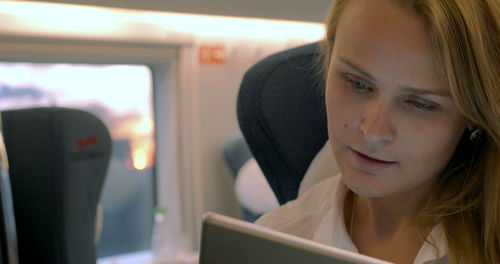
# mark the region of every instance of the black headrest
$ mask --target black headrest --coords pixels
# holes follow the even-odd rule
[[[327,133],[326,114],[324,100],[324,81],[319,70],[318,58],[320,54],[319,43],[314,43],[272,55],[259,62],[246,72],[239,91],[237,106],[239,125],[251,151],[265,175],[278,200],[282,204],[297,197],[299,185],[311,161],[327,140]]]
[[[20,110],[11,110],[2,112],[2,125],[10,168],[10,172],[19,246],[20,263],[51,263],[84,264],[96,262],[94,241],[96,208],[105,176],[111,152],[111,140],[107,129],[101,121],[89,113],[77,110],[60,108],[35,108]]]

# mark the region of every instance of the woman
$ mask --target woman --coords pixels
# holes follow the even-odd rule
[[[499,34],[500,4],[499,0],[336,0],[327,20],[327,36],[325,42],[326,101],[328,117],[328,131],[332,150],[342,173],[319,183],[298,199],[262,217],[257,223],[271,228],[342,248],[397,263],[500,263],[500,38]]]

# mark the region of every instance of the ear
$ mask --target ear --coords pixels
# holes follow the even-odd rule
[[[472,132],[473,131],[479,127],[471,121],[468,121],[467,123],[467,127],[468,131]]]

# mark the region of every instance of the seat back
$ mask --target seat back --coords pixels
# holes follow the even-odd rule
[[[317,59],[320,54],[319,43],[314,43],[271,55],[259,62],[247,71],[241,84],[238,96],[237,109],[239,125],[253,155],[264,173],[280,204],[285,203],[297,197],[299,186],[312,160],[325,143],[328,137],[327,130],[326,113],[324,101],[324,82],[318,66]]]
[[[17,264],[19,263],[17,247],[17,232],[14,213],[12,197],[12,191],[10,182],[9,167],[5,145],[3,138],[3,135],[0,128],[0,264]]]
[[[33,108],[21,110],[11,110],[2,112],[2,126],[10,167],[10,173],[18,237],[20,263],[85,264],[96,262],[95,245],[94,241],[96,210],[107,169],[111,151],[111,140],[107,129],[101,121],[89,113],[77,110],[61,108]]]

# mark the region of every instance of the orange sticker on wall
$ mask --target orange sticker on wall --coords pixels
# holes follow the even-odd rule
[[[227,60],[227,53],[225,47],[220,45],[215,46],[211,45],[201,45],[199,51],[199,62],[202,64],[215,64],[219,65],[226,64]]]

